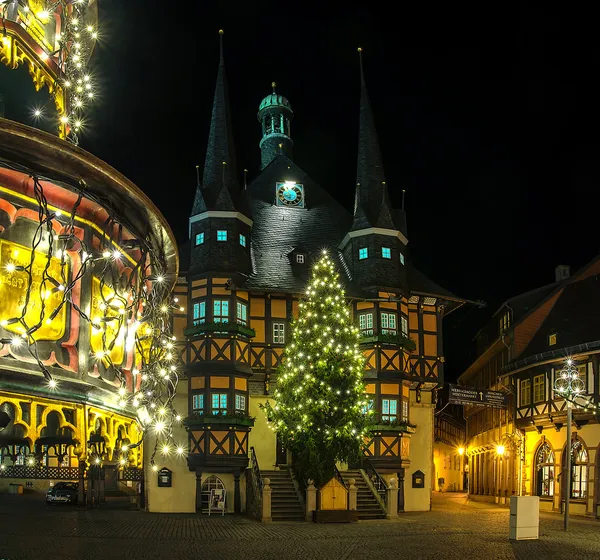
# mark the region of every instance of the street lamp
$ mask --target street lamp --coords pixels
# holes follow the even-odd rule
[[[556,379],[554,388],[560,397],[565,398],[567,410],[566,461],[566,474],[567,478],[565,484],[564,530],[568,532],[569,524],[569,505],[571,490],[571,478],[572,474],[571,469],[571,440],[572,408],[573,400],[582,395],[585,389],[585,385],[581,378],[571,359],[567,359],[565,366],[558,374]]]

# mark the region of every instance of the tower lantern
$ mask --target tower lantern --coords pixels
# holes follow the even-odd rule
[[[287,98],[276,93],[276,83],[272,82],[273,92],[265,97],[260,104],[257,117],[262,126],[262,137],[259,145],[261,149],[261,170],[265,168],[274,160],[277,155],[282,154],[291,159],[292,155],[293,142],[291,138],[291,123],[294,114]]]

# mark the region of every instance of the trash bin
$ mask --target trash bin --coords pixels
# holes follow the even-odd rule
[[[539,539],[539,496],[511,496],[510,501],[510,514],[509,539],[514,540]]]
[[[23,485],[14,483],[10,483],[9,486],[9,494],[23,494]]]

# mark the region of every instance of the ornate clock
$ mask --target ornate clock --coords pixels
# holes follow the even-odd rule
[[[303,185],[290,181],[283,182],[278,182],[276,186],[276,200],[277,206],[300,207],[304,207],[304,194]]]

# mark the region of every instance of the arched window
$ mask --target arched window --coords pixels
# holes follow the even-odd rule
[[[224,490],[225,487],[221,479],[214,475],[211,475],[202,482],[202,492],[201,509],[202,513],[208,513],[209,502],[211,495],[211,490]]]
[[[571,493],[571,498],[578,499],[583,499],[587,497],[587,485],[588,463],[588,453],[581,441],[577,440],[572,443],[572,470]]]
[[[554,483],[555,475],[554,454],[547,442],[544,442],[538,449],[536,456],[536,495],[543,497],[552,497],[554,494]]]
[[[572,442],[571,449],[571,478],[570,499],[583,499],[587,498],[588,477],[588,462],[589,458],[588,453],[582,441],[578,439]],[[566,484],[565,468],[566,464],[566,449],[562,456],[562,470],[561,479]]]

